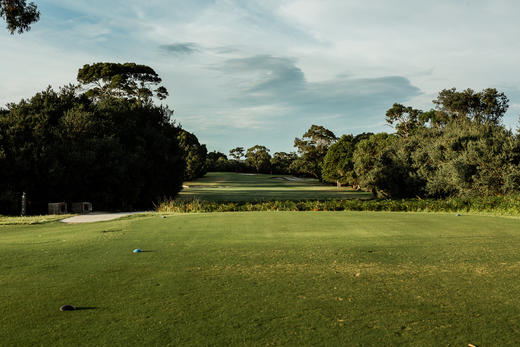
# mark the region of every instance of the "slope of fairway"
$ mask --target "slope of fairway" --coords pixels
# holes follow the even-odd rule
[[[404,345],[427,346],[452,345],[515,345],[520,339],[520,220],[510,218],[432,214],[329,212],[244,212],[134,217],[116,221],[79,225],[69,225],[55,222],[39,225],[0,226],[0,333],[2,345],[193,345]],[[81,307],[79,311],[59,312],[59,307],[65,303]],[[142,248],[145,253],[133,254],[133,248]]]
[[[179,194],[179,198],[184,199],[192,199],[197,198],[202,200],[221,201],[255,201],[278,200],[317,200],[363,198],[370,198],[373,194],[359,191],[355,191],[349,188],[337,188],[334,186],[322,184],[317,179],[303,178],[297,178],[292,176],[284,175],[250,174],[225,172],[208,172],[204,177],[190,182],[185,182],[183,191]]]

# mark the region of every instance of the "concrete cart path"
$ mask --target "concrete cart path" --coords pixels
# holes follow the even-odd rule
[[[135,214],[143,213],[145,212],[131,212],[111,213],[107,213],[99,212],[97,213],[93,213],[75,216],[63,219],[61,222],[68,223],[87,223],[104,221],[108,221]]]

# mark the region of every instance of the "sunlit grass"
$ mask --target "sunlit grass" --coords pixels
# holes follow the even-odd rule
[[[0,225],[0,313],[0,334],[4,345],[165,345],[403,345],[426,346],[453,345],[513,345],[520,340],[520,230],[517,219],[486,216],[458,216],[452,214],[367,212],[233,212],[215,213],[133,216],[123,220],[80,225],[68,225],[56,222],[37,225]],[[85,309],[60,313],[59,307],[66,303]],[[132,254],[134,248],[144,249],[144,253]]]

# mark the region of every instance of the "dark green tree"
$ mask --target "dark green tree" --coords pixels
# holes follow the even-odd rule
[[[183,151],[186,164],[184,175],[184,180],[187,181],[204,176],[207,171],[206,161],[207,153],[206,145],[201,145],[195,135],[185,130],[180,130],[178,137],[179,143]]]
[[[371,190],[378,197],[400,198],[413,197],[421,193],[423,183],[417,176],[412,166],[410,157],[412,152],[416,145],[414,142],[395,135],[389,135],[385,133],[379,133],[359,142],[353,155],[354,169],[360,186]]]
[[[31,25],[39,20],[40,14],[34,2],[26,3],[26,0],[0,0],[0,18],[4,18],[7,24],[7,28],[13,35],[16,31],[20,34],[31,29]]]
[[[271,169],[273,173],[282,174],[290,174],[291,172],[290,168],[292,163],[298,158],[296,152],[285,153],[287,152],[276,152],[271,159]]]
[[[486,123],[500,124],[501,120],[508,109],[508,99],[503,92],[499,92],[493,88],[489,88],[485,89],[480,92],[476,92],[471,89],[467,89],[459,92],[455,88],[442,90],[433,102],[436,106],[438,113],[436,116],[438,122],[446,124],[450,121],[454,120],[467,119],[481,124]]]
[[[431,197],[468,196],[485,196],[518,192],[520,188],[520,146],[518,140],[510,131],[499,125],[491,123],[481,124],[467,120],[451,123],[440,132],[431,130],[420,135],[412,157],[414,166],[418,174],[425,182],[425,195]]]
[[[244,156],[244,148],[242,147],[235,147],[229,151],[230,156],[235,160],[238,161]]]
[[[254,168],[258,172],[268,172],[270,168],[270,161],[271,157],[269,153],[270,150],[264,146],[259,145],[255,145],[254,147],[248,148],[245,156],[246,158],[246,164]]]
[[[334,143],[337,139],[333,132],[321,126],[316,125],[312,125],[306,133],[304,133],[302,139],[298,138],[295,138],[294,143],[294,147],[296,147],[300,157],[292,163],[293,170],[305,175],[309,175],[320,180],[322,179],[321,172],[322,163],[325,156],[330,145]]]
[[[353,154],[356,147],[356,143],[353,135],[342,135],[342,137],[335,143],[330,146],[324,158],[322,168],[322,176],[325,181],[332,182],[336,182],[337,186],[340,187],[344,184],[356,185],[356,176],[354,171],[353,158]]]
[[[424,126],[424,117],[421,117],[423,112],[421,110],[415,109],[411,107],[406,107],[400,104],[396,103],[388,110],[387,110],[385,119],[388,124],[396,129],[397,134],[405,138],[408,138],[411,132],[412,132],[418,128]]]
[[[181,188],[184,169],[184,162],[177,138],[180,129],[171,120],[172,113],[167,108],[150,105],[139,105],[126,99],[106,98],[95,103],[83,94],[78,94],[75,86],[68,86],[56,91],[49,88],[29,99],[8,105],[8,111],[0,114],[0,132],[1,164],[10,170],[0,170],[0,213],[16,213],[19,207],[18,201],[13,199],[25,192],[32,203],[30,211],[37,214],[45,211],[47,202],[66,201],[92,201],[95,209],[115,209],[150,208],[163,197],[173,197]]]
[[[207,153],[206,166],[208,171],[216,172],[215,171],[221,172],[230,171],[234,171],[233,166],[231,162],[224,153],[215,151]]]
[[[149,66],[132,63],[96,63],[84,65],[78,72],[77,79],[86,90],[86,95],[97,100],[104,97],[112,97],[123,98],[136,101],[140,104],[152,103],[152,97],[156,97],[161,100],[165,99],[168,95],[166,88],[162,86],[158,86],[162,81],[158,74]]]

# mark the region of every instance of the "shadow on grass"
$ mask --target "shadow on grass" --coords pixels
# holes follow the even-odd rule
[[[76,307],[75,306],[74,311],[83,310],[94,310],[99,308],[97,307]]]

